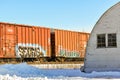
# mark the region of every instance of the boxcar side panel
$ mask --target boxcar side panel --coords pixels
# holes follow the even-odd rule
[[[21,55],[24,57],[31,58],[40,56],[43,57],[50,57],[50,53],[46,52],[49,51],[48,48],[48,40],[50,37],[50,33],[49,28],[34,27],[24,26],[19,26],[18,29],[18,44],[16,46],[16,51],[17,57],[21,57]]]
[[[85,50],[86,46],[85,48],[88,39],[88,35],[90,34],[77,32],[62,30],[57,30],[56,28],[55,33],[55,44],[56,48],[55,46],[56,54],[55,52],[57,58],[58,57],[63,57],[78,58],[76,57],[80,58],[83,58],[85,53]]]
[[[14,58],[16,56],[15,53],[15,45],[17,41],[16,29],[15,25],[5,24],[0,24],[0,28],[1,26],[0,31],[1,32],[0,37],[1,37],[0,42],[1,49],[0,54],[1,54],[0,57],[9,58]]]

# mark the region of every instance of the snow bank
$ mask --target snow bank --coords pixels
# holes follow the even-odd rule
[[[40,70],[40,69],[35,68],[26,64],[27,63],[21,63],[23,64],[19,64],[13,65],[15,64],[9,64],[1,65],[0,68],[0,74],[2,75],[9,74],[10,76],[17,75],[15,76],[28,77],[33,77],[40,76],[38,73],[42,72]],[[42,76],[43,75],[41,75],[41,76]]]
[[[35,67],[25,64],[27,63],[24,63],[20,64],[10,64],[0,65],[0,80],[90,80],[101,79],[99,80],[113,79],[114,77],[114,80],[120,78],[120,72],[100,72],[84,73],[82,72],[78,69],[39,69]]]

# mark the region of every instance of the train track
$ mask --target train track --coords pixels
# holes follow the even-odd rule
[[[10,62],[0,62],[0,64],[18,64],[22,63],[33,64],[83,64],[84,62],[85,61],[80,61],[68,62],[41,62],[37,61],[33,62],[18,62],[12,61]]]

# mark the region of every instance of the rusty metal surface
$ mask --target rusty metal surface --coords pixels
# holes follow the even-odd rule
[[[60,30],[56,29],[55,32],[55,51],[56,49],[55,55],[61,57],[78,57],[83,58],[85,53],[86,46],[89,36],[89,34],[88,33],[74,32],[75,31]]]
[[[63,30],[53,29],[51,32],[50,28],[47,28],[35,26],[24,25],[18,24],[13,24],[0,22],[0,57],[5,58],[15,58],[15,57],[19,58],[23,57],[27,58],[40,57],[51,57],[53,53],[56,57],[78,57],[83,58],[85,53],[86,45],[87,42],[89,37],[89,33],[76,32],[72,31]],[[53,37],[51,37],[51,33],[54,33]],[[56,40],[53,40],[54,39]]]
[[[8,58],[19,57],[36,57],[41,56],[46,57],[50,57],[50,29],[48,28],[39,27],[19,25],[15,24],[4,23],[0,23],[0,50],[1,48],[0,53],[0,57]]]

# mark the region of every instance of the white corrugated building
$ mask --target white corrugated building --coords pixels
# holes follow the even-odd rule
[[[88,42],[87,48],[86,51],[85,61],[84,64],[83,71],[87,72],[98,71],[120,71],[120,2],[118,3],[117,4],[113,6],[104,13],[98,21],[94,27],[91,33],[90,38]]]

